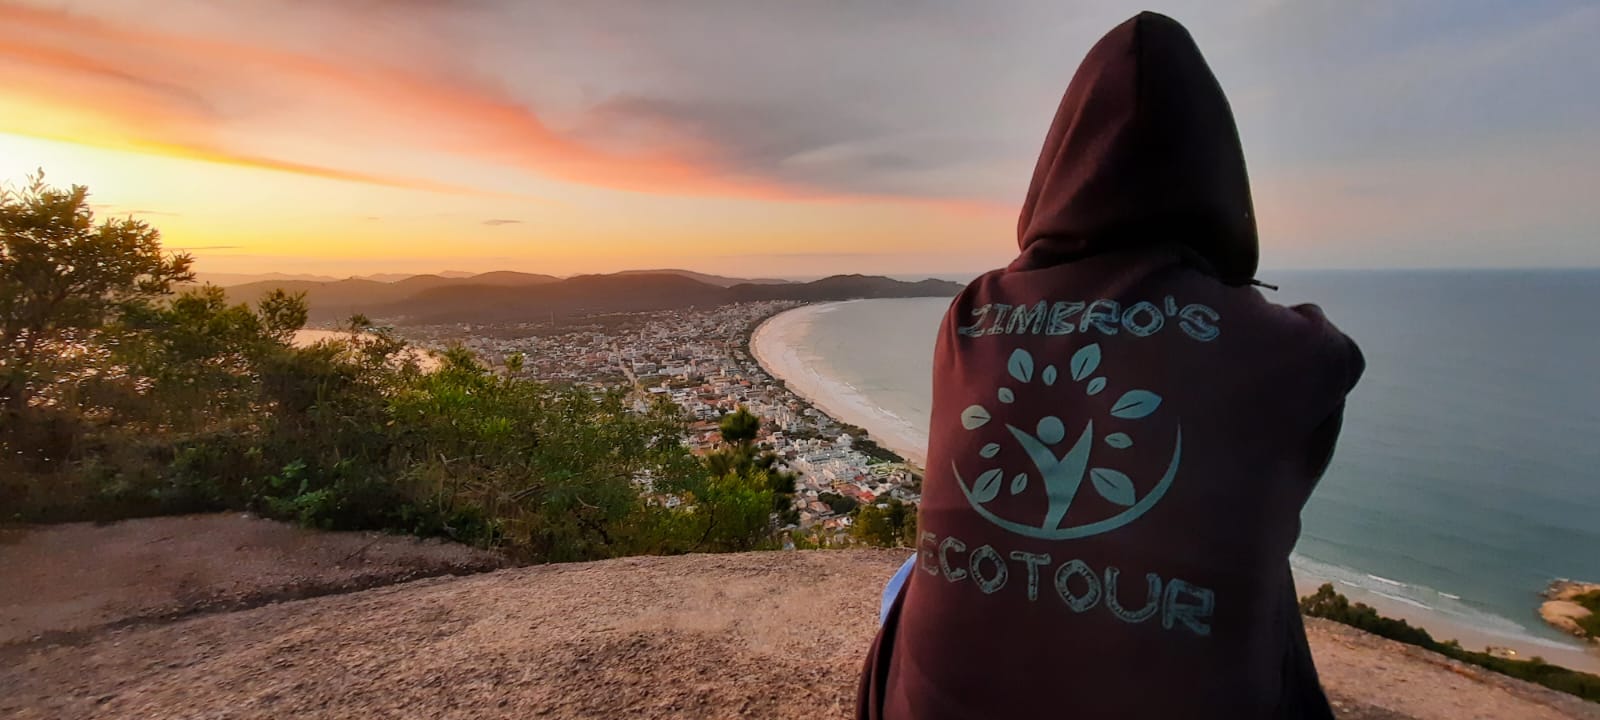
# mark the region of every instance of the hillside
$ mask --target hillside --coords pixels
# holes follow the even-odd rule
[[[682,269],[659,269],[657,270],[631,270],[615,273],[621,275],[658,274],[671,274],[685,277],[709,284],[727,287],[742,284],[756,284],[763,285],[786,284],[793,282],[789,280],[766,278],[743,279],[696,272]]]
[[[430,289],[403,300],[372,309],[368,314],[403,324],[435,324],[465,322],[526,322],[566,316],[661,310],[756,300],[822,301],[867,298],[953,296],[961,287],[949,282],[933,280],[911,283],[873,276],[839,276],[806,283],[764,284],[744,283],[725,288],[674,274],[614,274],[581,276],[543,285],[509,288],[462,285]]]
[[[261,282],[334,282],[341,278],[323,275],[295,273],[239,273],[197,272],[194,284],[209,284],[225,287]]]
[[[721,304],[729,301],[727,289],[677,275],[655,274],[651,275],[600,275],[580,276],[546,284],[518,287],[467,285],[433,288],[394,302],[375,306],[368,311],[370,315],[403,324],[439,324],[465,322],[495,323],[541,321],[549,318],[602,313],[647,311]]]
[[[13,536],[0,543],[0,568],[27,583],[0,583],[0,608],[9,625],[31,621],[18,607],[46,607],[30,588],[46,587],[77,605],[146,621],[115,622],[69,634],[29,631],[45,639],[0,646],[0,716],[20,718],[280,717],[449,718],[849,718],[857,670],[875,629],[878,590],[907,552],[879,550],[784,552],[637,558],[516,568],[466,577],[439,577],[240,610],[216,597],[287,598],[368,586],[347,579],[383,574],[369,567],[416,567],[415,574],[436,575],[476,560],[381,537],[273,529],[236,514],[49,528],[44,542]],[[1600,706],[1456,663],[1441,656],[1312,618],[1307,624],[1319,668],[1341,718],[1376,720],[1483,718],[1600,718]],[[163,596],[196,605],[173,622],[150,618],[138,603]],[[161,569],[159,573],[129,573],[129,563]],[[173,523],[205,524],[187,537]],[[284,567],[262,573],[270,557]],[[249,522],[248,534],[227,528]]]
[[[390,282],[353,278],[329,282],[285,279],[249,283],[225,288],[231,301],[253,303],[274,289],[306,294],[312,322],[338,322],[358,312],[377,320],[401,324],[489,323],[532,322],[577,315],[660,310],[758,300],[822,301],[867,298],[954,296],[962,287],[955,283],[930,279],[912,283],[879,276],[841,275],[804,283],[767,279],[745,280],[679,270],[661,270],[578,276],[562,279],[551,276],[503,271],[460,277],[449,275],[417,275]]]
[[[325,275],[271,272],[265,273],[243,273],[203,272],[197,273],[195,284],[209,284],[226,287],[262,282],[304,281],[328,283],[336,282],[342,279],[356,279],[380,282],[394,282],[416,276],[412,273],[381,273],[343,278]],[[472,277],[475,273],[457,271],[440,271],[437,275],[452,278]]]
[[[373,309],[414,297],[425,291],[451,286],[520,287],[556,282],[560,279],[547,275],[509,272],[502,271],[462,277],[439,275],[415,275],[388,282],[370,279],[350,278],[330,282],[299,280],[266,280],[227,287],[226,291],[231,302],[254,303],[272,290],[281,289],[294,293],[304,292],[314,320],[341,320],[357,312],[370,313]]]
[[[941,296],[953,296],[961,291],[962,285],[950,281],[927,279],[915,282],[900,281],[884,277],[854,274],[833,276],[810,282],[784,285],[742,284],[729,288],[739,301],[764,300],[787,300],[818,301],[863,298]]]

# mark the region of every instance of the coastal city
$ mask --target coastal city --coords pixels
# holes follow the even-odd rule
[[[492,365],[537,380],[603,387],[626,383],[634,386],[636,407],[642,409],[657,396],[672,400],[690,420],[687,442],[697,454],[715,449],[721,440],[717,425],[723,416],[743,406],[763,421],[757,443],[777,454],[788,469],[798,475],[795,499],[800,533],[811,539],[838,540],[849,531],[854,507],[895,499],[914,505],[919,501],[920,475],[916,468],[871,441],[863,430],[840,423],[795,394],[768,373],[749,352],[749,337],[762,320],[801,304],[790,300],[731,304],[716,307],[593,316],[554,323],[408,326],[403,336],[423,347],[438,348],[460,343]]]

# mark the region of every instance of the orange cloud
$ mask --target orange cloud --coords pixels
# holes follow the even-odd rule
[[[11,66],[10,87],[0,89],[0,132],[116,150],[123,150],[331,179],[403,188],[458,193],[470,190],[441,183],[390,177],[231,150],[213,136],[201,97],[179,85],[140,77],[135,71],[142,68],[135,62],[124,66],[74,51],[0,33],[0,66]],[[6,14],[15,9],[0,6],[0,22],[18,20]],[[6,28],[15,29],[23,24],[7,24]],[[32,12],[22,11],[24,21]]]
[[[260,47],[128,27],[63,12],[0,4],[0,66],[21,83],[0,92],[22,97],[34,110],[0,119],[0,129],[19,134],[359,182],[438,189],[434,184],[235,149],[220,136],[235,119],[212,105],[255,104],[272,95],[294,94],[315,104],[320,98],[355,114],[297,129],[322,134],[340,121],[370,128],[378,135],[404,135],[388,140],[523,168],[555,179],[629,191],[774,199],[810,198],[821,194],[757,179],[736,179],[707,159],[712,149],[701,147],[661,147],[626,153],[608,151],[573,141],[552,130],[531,110],[507,98],[466,84],[448,83],[393,68],[354,65]],[[346,136],[338,139],[360,144],[367,138]],[[64,129],[59,121],[65,117],[74,119]]]
[[[962,216],[1014,212],[1010,203],[838,193],[742,175],[717,161],[718,149],[707,140],[666,134],[645,147],[620,152],[581,142],[553,130],[531,108],[473,81],[447,80],[376,63],[329,59],[256,45],[121,25],[62,11],[19,7],[0,0],[0,66],[10,87],[0,86],[0,107],[8,94],[22,99],[27,112],[0,113],[0,132],[341,180],[415,189],[458,191],[463,189],[296,154],[279,143],[270,151],[251,151],[252,133],[283,131],[372,153],[416,149],[515,167],[556,180],[625,191],[753,199],[912,204]]]

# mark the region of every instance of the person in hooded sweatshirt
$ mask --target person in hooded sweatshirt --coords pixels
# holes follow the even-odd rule
[[[1243,718],[1332,717],[1313,667],[1296,601],[1288,558],[1300,532],[1299,513],[1331,458],[1345,400],[1365,367],[1360,351],[1313,306],[1276,306],[1257,291],[1258,240],[1242,150],[1229,104],[1187,30],[1169,17],[1145,12],[1114,28],[1092,48],[1072,79],[1044,144],[1019,220],[1019,255],[1009,266],[978,277],[954,300],[937,335],[929,449],[917,548],[900,591],[890,597],[863,672],[858,699],[861,718]]]

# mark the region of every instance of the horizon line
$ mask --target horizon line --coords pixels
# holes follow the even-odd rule
[[[417,277],[432,276],[468,279],[496,273],[514,273],[543,276],[566,280],[578,277],[658,273],[666,274],[687,273],[732,280],[806,282],[841,276],[876,276],[900,279],[912,277],[935,280],[970,279],[1000,268],[991,268],[987,270],[846,272],[798,275],[761,273],[752,275],[723,273],[679,267],[639,267],[608,271],[575,272],[562,274],[505,268],[481,271],[442,270],[417,272],[407,271],[377,271],[344,275],[311,271],[271,271],[259,272],[197,271],[197,275],[216,275],[260,278],[239,283],[259,282],[282,276],[307,282],[337,282],[347,280],[369,280],[382,283],[391,283]],[[1574,266],[1529,265],[1525,266],[1410,266],[1388,267],[1292,267],[1264,268],[1256,273],[1257,277],[1270,273],[1430,273],[1509,272],[1569,272],[1576,273],[1600,271],[1600,265]],[[377,276],[398,276],[391,280],[373,280]]]

